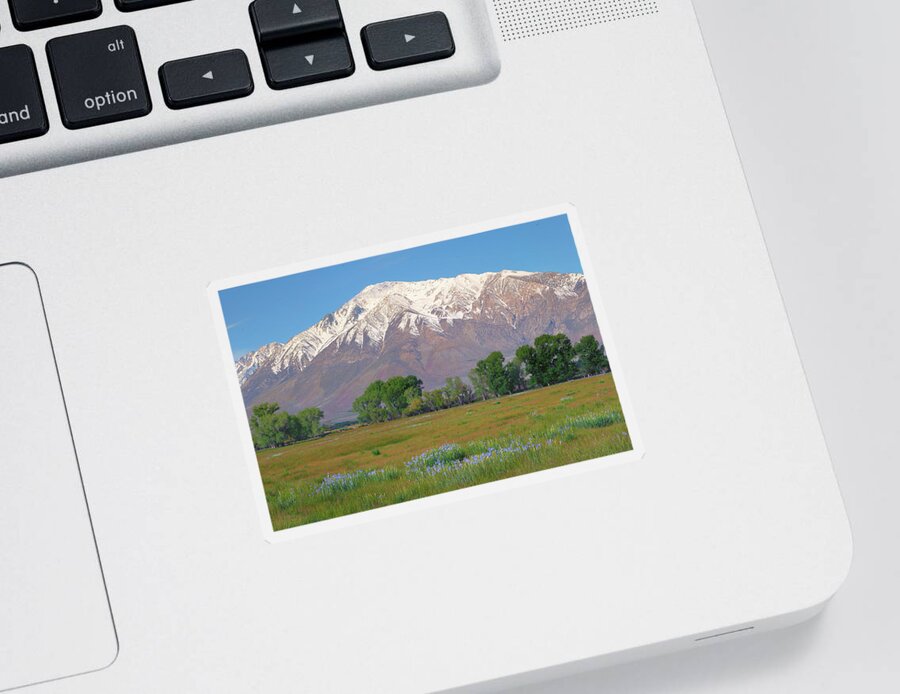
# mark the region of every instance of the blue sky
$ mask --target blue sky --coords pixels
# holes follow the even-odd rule
[[[503,270],[571,272],[581,273],[582,269],[567,218],[561,215],[477,234],[223,290],[219,293],[234,358],[274,341],[283,342],[316,323],[325,315],[337,309],[367,286],[384,281],[414,281]]]

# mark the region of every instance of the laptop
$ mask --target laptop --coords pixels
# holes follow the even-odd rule
[[[852,545],[843,504],[690,1],[686,0],[263,0],[224,3],[207,0],[6,0],[0,4],[0,536],[0,688],[69,693],[247,691],[364,692],[499,691],[543,677],[756,635],[805,620],[823,608],[849,571]]]

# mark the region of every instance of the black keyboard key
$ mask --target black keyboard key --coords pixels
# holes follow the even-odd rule
[[[24,45],[0,48],[0,144],[42,135],[48,131],[48,123],[33,54],[30,48]]]
[[[115,0],[116,5],[120,11],[126,12],[151,8],[185,1],[187,0]]]
[[[274,89],[285,89],[350,76],[354,71],[355,67],[347,39],[343,34],[300,43],[294,43],[262,49],[263,63],[268,83]]]
[[[66,128],[77,129],[147,115],[152,107],[135,34],[129,26],[119,26],[53,39],[47,43],[47,52],[62,119]]]
[[[433,12],[424,14],[374,23],[363,28],[361,35],[368,63],[374,70],[383,70],[450,57],[455,53],[455,47],[448,20],[442,12]]]
[[[102,11],[101,0],[9,0],[11,14],[14,26],[21,31],[27,31],[94,18],[100,15]]]
[[[282,39],[287,39],[318,32],[329,31],[339,31],[343,29],[343,21],[337,0],[256,0],[249,6],[257,41],[262,44]]]
[[[169,107],[175,109],[185,108],[243,97],[253,93],[254,86],[247,58],[243,51],[236,49],[210,54],[167,62],[160,68],[159,73],[164,98]]]

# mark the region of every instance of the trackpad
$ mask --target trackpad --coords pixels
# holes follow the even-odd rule
[[[68,422],[37,281],[32,271],[22,264],[0,265],[0,690],[97,670],[109,665],[118,653],[117,641]]]

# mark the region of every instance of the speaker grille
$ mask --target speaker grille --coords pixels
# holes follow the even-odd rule
[[[510,41],[653,14],[658,13],[657,0],[493,0],[493,5],[499,24],[503,41]]]

